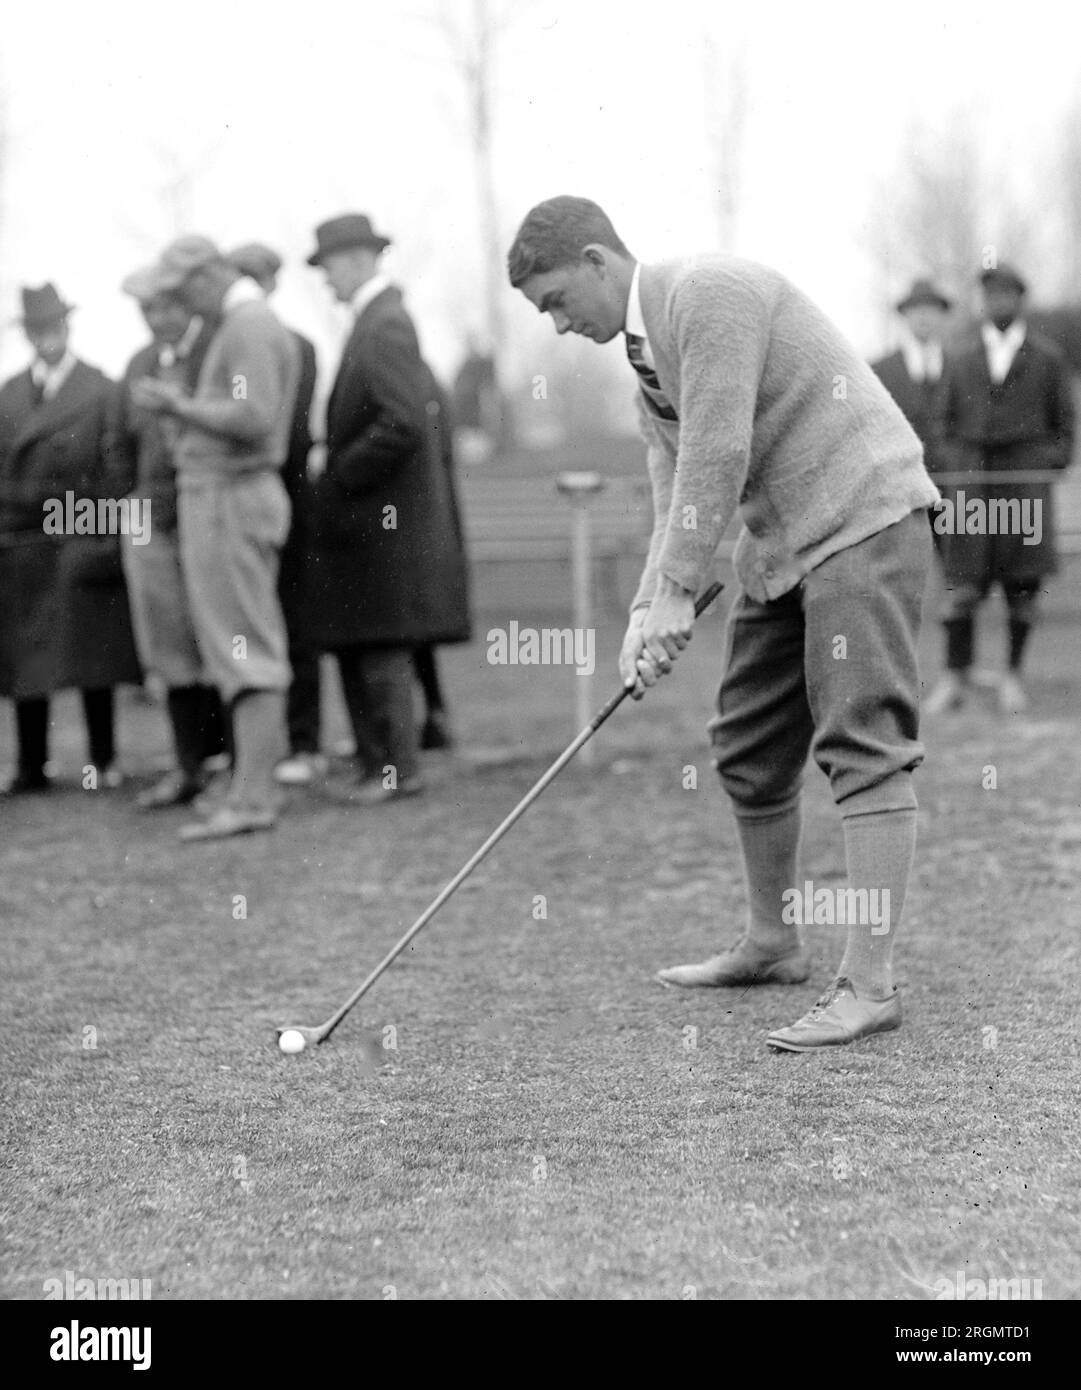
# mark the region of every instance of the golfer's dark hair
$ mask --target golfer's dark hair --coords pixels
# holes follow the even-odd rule
[[[627,257],[630,252],[616,232],[610,219],[600,206],[588,199],[564,195],[547,200],[535,206],[522,222],[508,254],[508,272],[511,285],[517,288],[533,275],[540,274],[577,262],[586,246],[597,242]]]

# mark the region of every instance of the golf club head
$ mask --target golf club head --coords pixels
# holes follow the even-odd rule
[[[296,1024],[276,1027],[275,1032],[278,1039],[286,1031],[294,1031],[300,1033],[304,1038],[307,1045],[319,1044],[324,1040],[329,1031],[326,1025],[314,1028]]]

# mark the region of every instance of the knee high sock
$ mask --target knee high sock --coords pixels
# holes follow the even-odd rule
[[[875,890],[879,909],[885,907],[884,893],[888,891],[888,917],[880,910],[881,923],[849,923],[847,943],[838,974],[848,978],[859,995],[881,1000],[893,992],[892,965],[893,948],[901,918],[916,842],[917,813],[915,809],[897,809],[846,817],[843,821],[849,888]],[[876,902],[869,894],[868,903]]]
[[[799,937],[796,925],[782,921],[782,892],[796,886],[797,863],[801,829],[801,812],[798,800],[794,805],[771,816],[762,818],[737,818],[748,896],[749,914],[746,934],[748,941],[769,955],[783,955],[799,947]]]

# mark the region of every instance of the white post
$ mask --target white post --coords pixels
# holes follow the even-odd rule
[[[564,472],[557,477],[557,488],[570,502],[572,511],[571,558],[573,597],[573,620],[576,631],[588,632],[592,626],[592,577],[593,561],[591,540],[590,501],[605,486],[602,477],[594,472]],[[588,724],[593,714],[593,675],[575,674],[575,718],[577,731]],[[595,762],[594,744],[588,743],[582,748],[581,761],[589,766]]]

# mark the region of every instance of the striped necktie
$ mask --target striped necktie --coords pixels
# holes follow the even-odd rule
[[[627,357],[640,379],[644,391],[657,413],[661,418],[671,421],[678,421],[678,415],[661,388],[658,376],[655,370],[647,364],[644,355],[644,347],[645,339],[640,335],[625,333]]]

